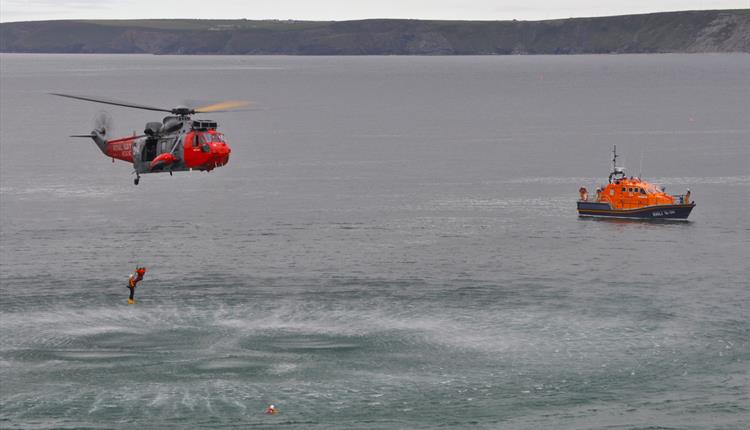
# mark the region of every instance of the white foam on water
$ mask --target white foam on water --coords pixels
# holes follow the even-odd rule
[[[271,366],[268,372],[278,375],[285,374],[293,371],[298,369],[300,367],[296,364],[292,363],[278,363]]]
[[[118,359],[121,358],[133,357],[138,355],[134,353],[116,352],[96,351],[98,352],[90,351],[64,351],[57,353],[57,355],[67,359],[84,360]]]

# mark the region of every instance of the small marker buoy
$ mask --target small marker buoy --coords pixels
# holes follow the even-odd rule
[[[266,407],[265,414],[275,415],[273,414],[275,414],[279,411],[278,410],[275,406],[276,405],[270,404],[267,409]]]

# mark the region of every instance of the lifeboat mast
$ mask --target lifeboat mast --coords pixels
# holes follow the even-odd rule
[[[625,178],[624,167],[617,167],[617,161],[616,144],[613,147],[613,169],[609,176],[609,183],[613,183],[613,178],[616,180]]]

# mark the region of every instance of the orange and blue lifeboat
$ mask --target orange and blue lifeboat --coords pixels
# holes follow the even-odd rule
[[[616,167],[617,156],[615,147],[613,162],[613,170],[609,177],[609,183],[597,188],[594,195],[590,196],[587,189],[583,186],[579,190],[580,197],[577,203],[578,214],[582,217],[597,217],[645,219],[686,220],[695,206],[695,202],[691,200],[691,194],[689,188],[685,194],[677,195],[667,194],[663,188],[642,180],[636,177],[627,177],[622,167]]]

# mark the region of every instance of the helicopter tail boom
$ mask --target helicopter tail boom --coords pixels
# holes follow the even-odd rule
[[[71,135],[68,137],[81,138],[91,138],[100,150],[106,155],[111,156],[109,148],[111,143],[106,139],[102,133],[97,130],[93,130],[90,134]],[[119,158],[118,156],[113,158]]]
[[[112,158],[132,163],[133,161],[132,149],[135,140],[141,136],[131,136],[117,139],[105,140],[95,131],[91,133],[97,135],[92,137],[95,142],[105,155]]]
[[[69,137],[84,138],[91,138],[104,155],[113,159],[117,159],[131,163],[133,162],[132,149],[134,143],[136,139],[143,136],[132,136],[116,139],[107,140],[102,133],[94,129],[89,135],[72,135]]]

